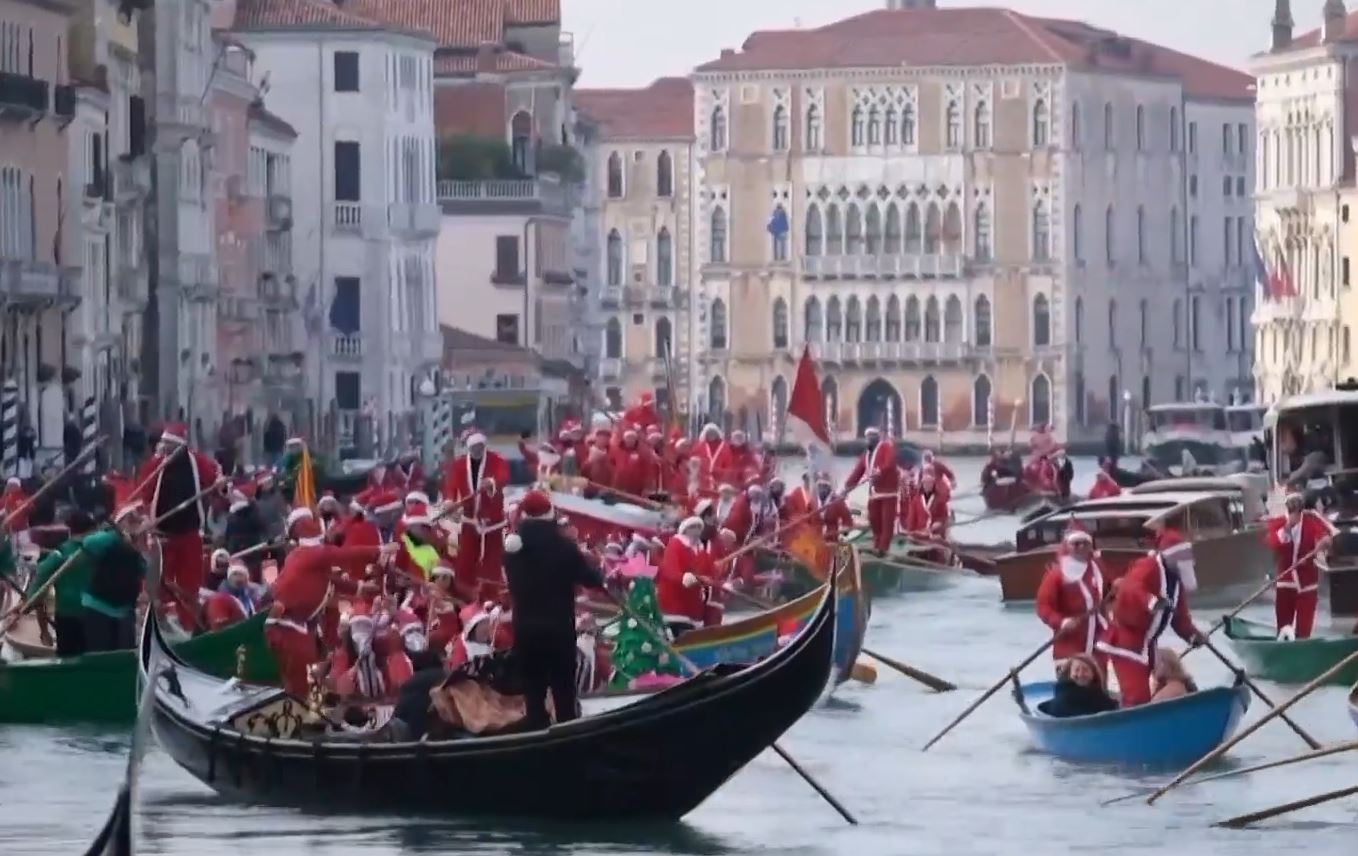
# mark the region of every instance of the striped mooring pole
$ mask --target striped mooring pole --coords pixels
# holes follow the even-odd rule
[[[5,381],[0,392],[0,466],[5,477],[18,476],[18,455],[17,451],[18,425],[19,387],[16,381],[12,378]]]
[[[89,448],[95,441],[98,431],[98,410],[95,398],[92,394],[85,399],[82,410],[82,451]],[[94,474],[97,468],[97,460],[99,456],[95,454],[90,456],[81,467],[82,472],[89,475]]]

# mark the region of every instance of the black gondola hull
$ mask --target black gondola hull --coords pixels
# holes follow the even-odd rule
[[[682,685],[620,709],[531,734],[455,741],[405,744],[316,743],[248,737],[218,726],[170,693],[158,690],[152,726],[161,746],[186,770],[224,796],[240,801],[334,811],[419,813],[449,816],[494,815],[579,820],[678,819],[695,808],[795,723],[819,698],[831,676],[835,599],[828,596],[802,634],[783,650],[763,662],[726,674],[706,673]],[[201,679],[180,663],[177,676],[185,687]]]

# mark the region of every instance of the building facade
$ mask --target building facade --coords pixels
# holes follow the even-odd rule
[[[299,226],[292,234],[293,268],[309,333],[308,387],[319,405],[313,436],[367,454],[393,450],[410,444],[420,382],[436,373],[440,356],[434,281],[434,242],[439,223],[435,194],[435,141],[432,104],[434,39],[427,33],[373,20],[328,3],[244,0],[236,5],[234,35],[255,53],[255,83],[267,91],[269,107],[298,133],[291,158],[291,217]]]
[[[1189,259],[1191,173],[1222,174],[1215,150],[1188,151],[1188,114],[1220,109],[1250,125],[1248,76],[1076,22],[1041,20],[998,9],[932,9],[927,5],[868,13],[814,30],[760,32],[695,72],[693,377],[697,410],[745,429],[779,426],[800,351],[809,344],[822,365],[827,414],[834,433],[853,437],[872,424],[915,439],[970,446],[1045,423],[1070,442],[1091,442],[1147,404],[1180,398],[1199,385],[1226,393],[1225,370],[1193,364],[1188,323],[1155,323],[1162,306],[1198,307],[1199,348],[1208,349],[1207,329],[1222,330],[1224,294],[1240,282],[1235,255]],[[1251,233],[1248,205],[1233,206],[1231,229]]]
[[[1255,203],[1262,268],[1253,317],[1256,356],[1255,377],[1259,399],[1268,404],[1293,394],[1327,389],[1351,374],[1350,330],[1353,325],[1350,266],[1355,244],[1346,243],[1354,169],[1354,136],[1358,131],[1358,86],[1349,85],[1358,69],[1358,15],[1347,15],[1342,2],[1325,2],[1323,28],[1293,37],[1290,2],[1277,0],[1270,50],[1253,58],[1252,69],[1257,77],[1257,180]]]
[[[599,287],[591,291],[592,314],[598,319],[596,384],[612,409],[620,409],[649,391],[663,404],[673,391],[679,409],[688,409],[688,367],[692,359],[691,278],[693,271],[691,204],[693,137],[693,84],[684,78],[665,78],[637,90],[578,90],[576,96],[577,108],[597,125],[597,138],[591,150],[591,197],[599,200],[601,213],[591,236],[598,264]]]

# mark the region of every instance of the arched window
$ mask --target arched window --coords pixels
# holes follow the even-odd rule
[[[622,198],[624,194],[624,175],[621,155],[617,151],[610,153],[607,164],[607,190],[609,198]]]
[[[947,106],[945,114],[945,144],[947,148],[953,149],[960,148],[962,144],[962,128],[960,107],[956,101],[950,101]]]
[[[712,210],[710,217],[710,262],[718,264],[727,262],[727,220],[726,213],[720,205]]]
[[[924,326],[924,342],[929,343],[936,343],[940,341],[941,335],[941,320],[938,299],[931,295],[925,303]]]
[[[805,123],[805,149],[809,151],[820,151],[823,147],[823,129],[822,120],[819,108],[813,104],[807,108]]]
[[[981,295],[976,298],[974,305],[974,344],[979,347],[990,347],[992,343],[992,319],[991,304],[987,296]]]
[[[619,286],[623,283],[624,251],[622,239],[618,230],[614,229],[609,232],[607,240],[606,256],[607,262],[607,283],[611,286]]]
[[[1145,212],[1143,206],[1138,206],[1136,214],[1136,235],[1137,241],[1138,263],[1144,265],[1147,263],[1147,254]]]
[[[805,255],[814,257],[822,254],[824,247],[824,239],[821,214],[817,206],[813,205],[807,210],[805,230]]]
[[[933,428],[939,426],[939,393],[938,384],[932,375],[927,375],[921,383],[920,392],[920,427]]]
[[[1032,116],[1032,140],[1034,148],[1046,147],[1049,141],[1050,121],[1048,106],[1046,100],[1041,97],[1034,101]]]
[[[990,405],[992,389],[989,377],[983,374],[976,377],[973,383],[972,408],[972,422],[975,427],[985,428],[990,424]]]
[[[1114,299],[1109,301],[1108,318],[1108,327],[1107,336],[1110,347],[1117,348],[1117,301]]]
[[[943,341],[947,343],[960,343],[963,338],[963,319],[960,299],[955,295],[950,295],[945,302],[944,311],[944,320]]]
[[[1178,151],[1179,147],[1179,116],[1177,107],[1171,107],[1169,113],[1169,145],[1170,151]]]
[[[673,286],[673,243],[671,235],[668,229],[662,226],[657,236],[656,245],[656,283],[661,286]]]
[[[822,341],[823,335],[823,320],[820,302],[817,298],[812,297],[804,304],[804,340],[809,343],[818,343]]]
[[[902,252],[901,244],[902,234],[899,207],[893,202],[888,204],[886,211],[885,226],[885,238],[882,252],[886,255],[896,255]]]
[[[1080,148],[1082,140],[1082,118],[1080,104],[1078,101],[1073,101],[1071,107],[1071,123],[1070,134],[1071,148],[1077,150]]]
[[[606,323],[604,348],[606,359],[619,359],[622,355],[622,328],[619,319],[611,316]]]
[[[775,348],[783,349],[789,347],[789,312],[787,302],[780,296],[775,300],[773,310],[773,343]]]
[[[1148,343],[1149,301],[1143,298],[1139,302],[1139,336],[1140,346],[1145,347]]]
[[[521,175],[527,175],[531,173],[533,168],[532,148],[532,118],[528,112],[520,110],[512,117],[510,125],[511,135],[511,157],[515,167]]]
[[[708,395],[708,419],[723,424],[726,410],[726,387],[724,379],[719,376],[714,376],[709,384]]]
[[[1084,315],[1084,307],[1082,297],[1077,296],[1075,300],[1074,309],[1074,328],[1073,335],[1074,341],[1077,345],[1082,343],[1082,331]]]
[[[672,339],[672,326],[670,320],[665,317],[661,317],[656,320],[654,328],[654,356],[658,358],[665,358],[673,354]]]
[[[1145,106],[1137,104],[1135,115],[1136,146],[1138,151],[1144,151],[1146,138],[1145,117]]]
[[[888,106],[885,115],[883,131],[884,142],[888,146],[896,146],[899,142],[899,134],[900,130],[898,113],[894,106]]]
[[[786,432],[785,417],[788,403],[789,391],[786,379],[781,376],[776,376],[771,385],[769,408],[769,424],[775,427],[775,438],[777,442],[782,442]]]
[[[821,384],[821,394],[824,401],[827,428],[833,440],[839,421],[838,396],[837,383],[833,377],[826,377]]]
[[[1104,108],[1104,148],[1108,150],[1114,149],[1116,144],[1114,108],[1111,103],[1105,103]]]
[[[962,231],[961,210],[956,200],[948,203],[944,214],[942,232],[942,242],[943,252],[949,255],[960,255],[962,251]]]
[[[657,195],[661,197],[671,197],[673,193],[673,163],[669,152],[662,150],[657,159]]]
[[[715,106],[711,113],[710,138],[710,149],[715,152],[724,151],[727,146],[727,119],[724,109],[720,106]]]
[[[901,131],[901,141],[904,146],[914,146],[916,143],[916,122],[915,109],[913,104],[907,104],[902,108]]]
[[[1181,228],[1179,216],[1179,210],[1176,206],[1172,206],[1170,213],[1170,221],[1169,225],[1171,253],[1172,262],[1177,264],[1182,262],[1182,251]]]
[[[826,207],[826,248],[825,255],[830,256],[842,256],[844,251],[844,240],[839,211],[836,205],[832,204]]]
[[[906,301],[904,316],[904,331],[905,343],[919,342],[921,333],[921,320],[920,305],[916,296],[910,295]]]
[[[768,225],[771,241],[772,257],[774,261],[787,261],[789,257],[789,245],[790,223],[786,210],[782,204],[777,204]]]
[[[895,295],[888,297],[885,324],[885,338],[887,342],[900,342],[902,330],[901,306],[899,298]]]
[[[922,250],[922,228],[919,208],[915,202],[911,200],[906,208],[904,239],[904,252],[908,255],[919,255]]]
[[[1050,310],[1048,298],[1043,294],[1038,293],[1033,301],[1033,344],[1037,347],[1051,346],[1051,329]]]
[[[991,118],[989,102],[981,99],[975,107],[973,119],[973,145],[979,149],[989,148],[991,144]]]
[[[1072,245],[1074,257],[1077,263],[1083,263],[1084,259],[1083,250],[1083,215],[1082,206],[1077,203],[1074,207],[1073,211],[1072,228]]]
[[[845,342],[855,343],[862,341],[862,308],[858,296],[851,296],[847,299],[845,321]]]
[[[1083,427],[1086,423],[1086,397],[1084,377],[1083,372],[1077,370],[1074,374],[1073,392],[1075,415],[1076,422]]]
[[[856,146],[864,146],[866,138],[866,125],[864,109],[860,106],[855,106],[851,113],[851,145]]]
[[[1114,208],[1110,204],[1105,211],[1105,246],[1106,260],[1107,264],[1111,266],[1115,263],[1115,241],[1116,237]]]
[[[1032,208],[1032,256],[1034,260],[1040,262],[1047,261],[1051,258],[1050,231],[1050,218],[1046,203],[1040,199]]]
[[[864,247],[863,225],[861,212],[857,204],[851,203],[847,206],[846,221],[846,254],[851,256],[862,255]]]
[[[880,211],[876,205],[869,204],[865,218],[865,227],[866,249],[867,254],[874,256],[882,252],[882,228]]]
[[[1173,302],[1172,311],[1172,339],[1174,348],[1177,349],[1181,348],[1183,343],[1182,334],[1182,330],[1183,326],[1182,322],[1183,308],[1182,301],[1176,298]]]
[[[873,146],[880,145],[882,141],[881,124],[881,115],[877,107],[874,106],[869,109],[868,115],[867,136],[868,144]]]
[[[787,108],[781,104],[773,110],[772,125],[772,147],[774,151],[786,151],[789,147],[789,125]]]
[[[874,295],[869,297],[866,304],[866,317],[865,340],[869,342],[880,342],[882,338],[882,326],[881,307],[879,298]]]
[[[724,302],[721,298],[717,298],[712,301],[709,321],[710,343],[710,350],[723,351],[728,348],[727,310]]]
[[[993,255],[993,247],[992,228],[990,212],[986,204],[982,202],[977,204],[974,214],[974,224],[973,228],[974,240],[974,254],[977,261],[985,262],[991,260]]]
[[[927,209],[924,234],[924,254],[929,255],[937,255],[940,249],[942,228],[941,215],[938,205],[934,202],[930,202]]]
[[[1052,424],[1051,397],[1051,383],[1045,374],[1037,374],[1031,383],[1030,404],[1030,426],[1035,428]]]
[[[831,297],[827,303],[826,322],[826,341],[834,343],[843,341],[843,320],[841,304],[838,297]]]

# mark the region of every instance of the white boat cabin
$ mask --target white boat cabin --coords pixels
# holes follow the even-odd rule
[[[1239,492],[1182,489],[1177,491],[1126,493],[1119,496],[1085,501],[1054,511],[1020,528],[1016,536],[1016,551],[1020,553],[1059,544],[1072,522],[1076,522],[1093,536],[1097,548],[1122,548],[1143,549],[1152,546],[1154,536],[1147,527],[1152,521],[1181,515],[1177,521],[1190,541],[1225,536],[1244,528],[1247,524],[1244,500]]]
[[[1241,470],[1244,466],[1243,459],[1234,448],[1228,426],[1226,408],[1220,404],[1206,401],[1157,405],[1147,409],[1148,429],[1142,437],[1142,453],[1158,470],[1174,475],[1192,475],[1194,470],[1209,470],[1218,474]]]
[[[1331,391],[1293,396],[1277,404],[1265,414],[1264,429],[1269,455],[1269,472],[1273,489],[1269,504],[1279,503],[1288,491],[1301,490],[1319,493],[1334,493],[1333,499],[1358,493],[1358,384],[1347,383]]]
[[[1269,482],[1266,476],[1255,473],[1238,473],[1220,477],[1192,477],[1149,481],[1131,488],[1127,492],[1138,495],[1151,495],[1186,492],[1208,492],[1229,494],[1238,497],[1243,504],[1244,518],[1247,523],[1261,518],[1266,514],[1269,489]]]

